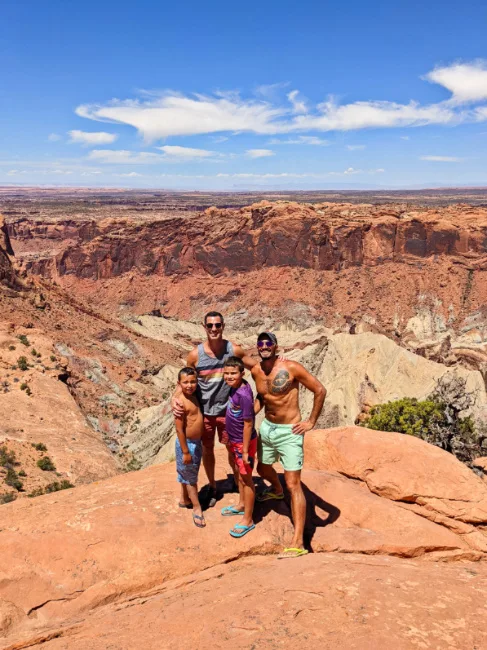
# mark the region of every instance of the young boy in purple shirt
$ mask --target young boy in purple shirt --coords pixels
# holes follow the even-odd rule
[[[251,387],[243,378],[245,369],[242,360],[234,355],[226,359],[223,371],[225,381],[231,388],[226,414],[225,426],[228,437],[227,447],[234,471],[238,476],[238,482],[240,499],[238,505],[222,508],[222,516],[228,516],[243,515],[242,520],[229,531],[233,537],[242,537],[255,528],[253,521],[253,512],[255,497],[255,488],[252,475],[257,449],[257,436],[254,424],[254,399]]]

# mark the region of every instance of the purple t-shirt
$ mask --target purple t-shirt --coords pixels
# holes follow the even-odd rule
[[[237,389],[231,389],[229,400],[226,412],[226,429],[230,442],[235,443],[243,443],[244,421],[250,419],[254,420],[254,399],[252,390],[249,384],[245,382]],[[251,439],[255,438],[257,435],[253,424],[253,429]]]

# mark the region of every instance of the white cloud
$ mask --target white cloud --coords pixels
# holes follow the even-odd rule
[[[138,177],[142,177],[143,175],[134,171],[128,173],[114,174],[113,175],[113,176],[131,178]]]
[[[10,176],[21,175],[29,173],[27,170],[22,170],[12,169],[7,172],[7,175]]]
[[[401,136],[399,137],[403,140],[410,140],[410,136]]]
[[[364,145],[347,145],[347,147],[346,148],[351,151],[359,150],[363,150],[367,147]]]
[[[470,63],[458,63],[448,66],[435,68],[423,78],[444,87],[452,93],[452,97],[450,101],[455,103],[476,102],[487,99],[487,61],[480,60]]]
[[[424,155],[426,156],[421,156],[420,159],[425,161],[442,162],[462,162],[463,158],[448,156]]]
[[[298,90],[294,90],[288,93],[287,97],[292,106],[294,113],[307,113],[307,107],[305,101],[298,99],[299,92]]]
[[[118,135],[105,132],[85,132],[78,130],[69,130],[70,139],[70,143],[74,143],[81,144],[85,146],[97,146],[105,144],[110,144],[116,141],[118,137]]]
[[[176,94],[169,94],[163,97],[142,102],[135,100],[122,101],[114,100],[107,105],[81,105],[76,110],[77,115],[94,120],[128,124],[134,127],[142,134],[146,142],[177,135],[190,135],[231,131],[248,131],[265,134],[277,132],[279,126],[273,126],[273,121],[285,114],[286,110],[282,108],[275,108],[263,101],[245,101],[240,99],[223,97],[210,97],[199,95],[188,97]]]
[[[59,169],[55,169],[51,171],[46,171],[46,173],[50,173],[58,175],[71,175],[73,172],[71,170]]]
[[[50,133],[47,139],[50,142],[56,142],[62,139],[60,135],[55,133]]]
[[[212,139],[215,143],[222,143],[227,141],[230,139],[226,136],[213,136]]]
[[[220,155],[213,151],[201,149],[178,146],[173,146],[165,145],[167,146],[157,147],[165,153],[165,157],[179,160],[181,161],[198,160],[216,157]]]
[[[245,152],[248,157],[255,158],[260,158],[274,156],[275,154],[272,150],[266,149],[250,149]]]
[[[117,164],[153,164],[163,162],[165,159],[165,155],[148,152],[136,152],[125,150],[101,150],[95,149],[90,152],[88,158],[102,163]]]
[[[88,172],[83,172],[82,171],[81,176],[88,176],[99,175],[103,173],[100,171],[90,171]]]
[[[280,144],[303,145],[324,146],[328,146],[330,143],[330,141],[314,136],[297,136],[296,138],[282,139],[276,138],[272,138],[269,142],[269,144]]]

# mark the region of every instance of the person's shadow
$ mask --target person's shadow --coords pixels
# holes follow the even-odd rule
[[[324,527],[333,523],[338,519],[341,513],[337,507],[327,502],[307,487],[305,483],[302,483],[307,508],[304,535],[304,543],[308,551],[313,552],[311,543],[317,528]],[[281,472],[278,476],[283,487],[285,496],[283,500],[271,500],[263,502],[255,502],[253,518],[256,525],[259,523],[272,511],[286,517],[292,521],[290,496],[285,483],[284,476]],[[233,475],[228,475],[227,481],[218,482],[220,495],[225,488],[232,484]],[[255,477],[256,493],[262,492],[266,485],[260,477]],[[317,513],[317,509],[328,515],[325,517]]]

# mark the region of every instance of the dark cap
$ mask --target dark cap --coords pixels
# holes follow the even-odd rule
[[[266,331],[262,332],[258,335],[257,340],[259,340],[263,338],[267,338],[268,339],[275,345],[277,345],[277,337],[271,332]]]

